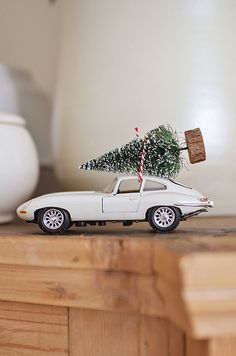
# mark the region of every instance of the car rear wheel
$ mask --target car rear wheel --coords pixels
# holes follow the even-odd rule
[[[156,231],[162,233],[173,231],[179,224],[181,216],[179,209],[178,209],[174,207],[162,206],[158,206],[160,207],[155,207],[149,210],[148,215],[148,220],[151,227]]]
[[[39,211],[37,222],[38,221],[39,226],[43,232],[53,234],[59,234],[64,232],[71,226],[71,222],[70,217],[68,212],[63,209],[55,208],[45,208]]]

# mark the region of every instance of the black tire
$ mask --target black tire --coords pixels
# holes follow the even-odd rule
[[[167,233],[174,230],[179,224],[181,216],[179,209],[175,208],[176,207],[164,206],[157,206],[152,208],[148,211],[148,213],[147,218],[150,225],[154,230],[160,233]]]
[[[50,234],[61,234],[65,232],[71,225],[71,220],[69,214],[66,210],[59,208],[49,207],[51,208],[45,208],[40,210],[37,217],[37,221],[40,228],[43,232]]]

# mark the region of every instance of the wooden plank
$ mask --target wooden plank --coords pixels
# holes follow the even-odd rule
[[[207,340],[195,340],[188,337],[186,339],[186,356],[216,356],[214,355],[210,355],[209,352],[209,344]],[[220,356],[226,356],[224,353]]]
[[[236,354],[236,338],[231,337],[228,337],[224,338],[216,338],[205,340],[196,340],[189,338],[187,338],[186,343],[186,356],[235,356]]]
[[[236,338],[230,337],[232,338],[229,337],[225,338],[221,338],[213,339],[209,341],[209,356],[235,356],[236,354]]]
[[[183,332],[173,324],[166,319],[142,316],[140,318],[140,356],[184,356],[185,344],[185,340]]]
[[[182,294],[183,290],[180,284],[176,283],[177,284],[172,284],[165,281],[161,276],[157,280],[157,289],[165,302],[166,314],[170,320],[176,323],[181,329],[186,331],[191,334],[193,330],[193,324],[185,305]],[[173,270],[173,274],[175,274],[177,270]]]
[[[0,302],[0,355],[5,356],[68,356],[68,310],[65,308],[37,305],[24,304],[20,303]]]
[[[69,321],[69,328],[70,332],[69,336],[70,344],[70,356],[119,356],[123,355],[130,356],[138,356],[139,354],[138,336],[139,332],[139,317],[136,315],[130,315],[100,311],[96,311],[70,308]]]
[[[47,237],[43,235],[41,237],[33,235],[18,236],[16,237],[8,234],[0,235],[0,264],[7,264],[26,265],[33,266],[58,267],[78,269],[88,269],[103,270],[140,273],[145,274],[151,274],[152,241],[143,239],[137,239],[131,240],[126,238],[120,239],[114,233],[109,236],[100,236],[105,238],[66,237],[56,236]]]
[[[223,336],[229,334],[236,334],[236,272],[235,253],[233,250],[234,243],[230,243],[228,238],[224,244],[216,239],[212,240],[204,239],[205,245],[202,241],[202,247],[197,244],[192,246],[191,240],[174,241],[171,246],[166,242],[162,241],[159,246],[155,246],[154,261],[155,271],[158,275],[157,284],[157,289],[165,301],[165,307],[170,319],[174,321],[190,335],[200,338]],[[220,269],[215,267],[220,265]]]
[[[93,356],[118,356],[122,355],[131,356],[184,356],[184,342],[183,333],[165,319],[134,315],[100,311],[94,311],[83,309],[78,309],[70,308],[70,356],[82,356],[86,355]]]
[[[235,287],[236,277],[236,253],[229,251],[226,253],[218,251],[214,253],[210,252],[200,253],[198,252],[191,255],[184,256],[179,262],[180,271],[182,274],[183,281],[187,288],[195,289],[204,292],[203,289],[207,291],[207,290],[221,288],[227,290]],[[221,266],[218,268],[216,274],[216,265]]]
[[[211,337],[225,337],[229,335],[236,335],[236,312],[223,312],[219,313],[215,312],[208,312],[210,313],[205,312],[200,314],[195,313],[191,313],[193,322],[192,323],[192,328],[191,333],[194,337],[199,338],[205,338],[206,336]]]
[[[169,356],[168,349],[169,351],[168,338],[168,320],[164,319],[149,317],[144,316],[140,318],[140,356]]]
[[[33,224],[13,224],[0,226],[0,264],[11,264],[37,266],[105,270],[150,274],[157,267],[153,260],[154,254],[152,249],[156,248],[161,253],[165,250],[173,251],[175,255],[191,254],[195,252],[236,251],[236,240],[235,235],[236,218],[194,218],[182,223],[174,233],[164,237],[159,234],[154,234],[146,222],[125,228],[118,224],[111,224],[105,227],[72,228],[63,236],[49,236],[42,234],[37,226]]]
[[[168,330],[168,339],[169,351],[168,356],[185,356],[185,337],[184,332],[180,329],[174,324],[170,322],[169,321]]]
[[[156,288],[154,276],[111,272],[83,271],[78,270],[40,267],[0,265],[0,299],[4,300],[33,303],[96,309],[101,310],[105,310],[153,315],[165,316],[165,309],[162,300]]]

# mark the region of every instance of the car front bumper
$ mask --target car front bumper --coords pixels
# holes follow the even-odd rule
[[[31,201],[28,201],[17,208],[16,212],[19,218],[26,221],[32,221],[34,219],[34,215],[32,211],[29,208],[29,204],[30,206]]]

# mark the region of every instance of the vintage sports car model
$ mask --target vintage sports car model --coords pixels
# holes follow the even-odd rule
[[[207,211],[207,208],[213,207],[213,203],[200,193],[186,186],[168,179],[164,179],[150,176],[144,176],[143,180],[140,184],[136,176],[122,176],[117,178],[102,192],[89,191],[79,192],[65,192],[48,194],[33,199],[23,204],[17,209],[17,213],[20,218],[29,222],[37,223],[44,233],[57,234],[62,233],[75,223],[78,226],[86,226],[86,224],[103,226],[108,221],[114,222],[118,221],[122,222],[126,226],[130,225],[134,222],[143,221],[148,221],[152,228],[160,233],[164,233],[174,230],[178,225],[180,221]]]

